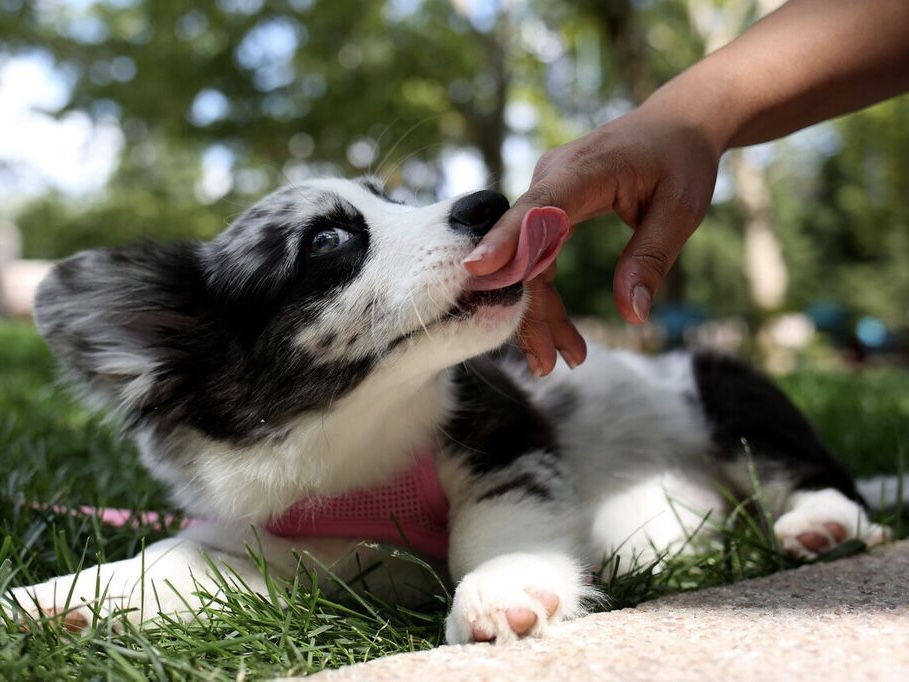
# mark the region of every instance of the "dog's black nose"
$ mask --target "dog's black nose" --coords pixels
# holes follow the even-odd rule
[[[449,221],[452,228],[461,231],[469,231],[479,238],[484,236],[509,207],[509,202],[502,194],[489,190],[482,190],[463,197],[454,203],[450,212]]]

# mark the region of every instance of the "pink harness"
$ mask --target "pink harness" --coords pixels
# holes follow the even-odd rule
[[[268,522],[264,527],[267,532],[283,538],[353,538],[402,546],[437,559],[446,559],[448,554],[448,518],[449,504],[437,476],[432,453],[421,455],[409,470],[388,484],[375,488],[357,491],[330,498],[306,498],[294,504],[279,517]]]
[[[448,523],[449,504],[438,478],[431,452],[417,458],[410,469],[386,485],[327,498],[308,498],[298,501],[279,516],[264,525],[264,530],[275,536],[292,539],[317,538],[349,538],[398,545],[436,559],[447,559],[449,534]],[[53,512],[94,516],[103,523],[111,526],[148,525],[159,528],[174,521],[171,515],[162,516],[154,512],[138,512],[133,510],[82,506],[73,508],[56,505],[47,505]],[[203,519],[185,518],[180,527],[185,528],[201,523]]]

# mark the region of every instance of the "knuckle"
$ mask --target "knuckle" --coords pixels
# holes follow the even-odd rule
[[[665,252],[651,249],[647,249],[631,254],[630,259],[645,276],[649,275],[655,280],[662,280],[668,272],[674,262],[674,258]]]
[[[703,218],[705,211],[699,202],[693,197],[687,195],[680,197],[676,207],[676,211],[679,223],[692,230],[698,225]]]
[[[684,187],[669,192],[669,197],[677,224],[682,225],[687,231],[692,232],[703,219],[709,205],[710,197],[705,197]]]
[[[556,205],[556,193],[551,185],[544,180],[540,180],[530,187],[527,191],[521,198],[521,203],[533,206],[543,206]]]

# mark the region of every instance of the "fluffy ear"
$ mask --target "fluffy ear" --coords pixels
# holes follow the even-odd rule
[[[205,341],[205,328],[209,326],[203,316],[207,295],[199,263],[198,246],[189,242],[165,245],[149,244],[120,248],[92,250],[80,253],[56,265],[40,285],[34,304],[37,326],[71,376],[79,380],[95,395],[128,412],[154,399],[151,393],[161,389],[165,375],[194,354]]]

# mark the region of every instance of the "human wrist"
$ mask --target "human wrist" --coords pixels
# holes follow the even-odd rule
[[[651,95],[639,108],[640,115],[662,120],[661,125],[688,131],[702,141],[716,160],[730,147],[731,141],[738,133],[741,123],[740,114],[719,85],[721,81],[713,80],[706,74],[699,73],[706,65],[702,62],[668,82]]]

